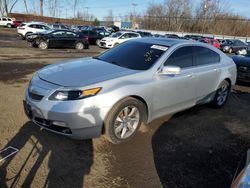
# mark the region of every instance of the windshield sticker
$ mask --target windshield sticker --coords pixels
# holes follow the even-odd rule
[[[152,49],[156,49],[164,51],[167,51],[168,49],[168,47],[157,45],[152,45],[151,47]]]

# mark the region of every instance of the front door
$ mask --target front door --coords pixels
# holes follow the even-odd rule
[[[186,46],[178,49],[173,52],[169,57],[164,64],[164,66],[177,66],[181,68],[181,73],[178,75],[168,76],[170,75],[162,75],[156,74],[154,78],[153,98],[152,102],[155,116],[154,118],[159,117],[165,114],[176,112],[192,106],[195,104],[196,92],[195,84],[196,76],[193,71],[193,67],[192,46]]]

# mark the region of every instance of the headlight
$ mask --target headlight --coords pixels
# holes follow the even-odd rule
[[[229,50],[229,46],[225,46],[224,49],[225,50]]]
[[[248,165],[247,167],[242,170],[238,176],[234,181],[231,187],[232,188],[249,188],[250,186],[250,166]]]
[[[89,97],[94,96],[101,90],[101,87],[97,87],[99,88],[95,88],[84,90],[72,90],[68,91],[64,90],[59,90],[53,93],[49,98],[49,100],[65,101],[68,100],[77,100]]]

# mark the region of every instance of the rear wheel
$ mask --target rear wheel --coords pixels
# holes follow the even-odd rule
[[[40,41],[40,43],[38,45],[39,48],[44,50],[47,49],[48,49],[48,42],[44,41]]]
[[[28,35],[32,34],[32,32],[28,32],[25,34],[25,38],[27,38]]]
[[[132,138],[135,134],[141,125],[144,119],[145,115],[145,107],[143,103],[133,98],[129,97],[124,99],[119,102],[112,108],[107,117],[104,123],[105,129],[105,134],[108,140],[115,144],[118,144],[126,141]]]
[[[8,28],[11,28],[12,26],[9,22],[7,25]]]
[[[224,106],[227,100],[230,93],[230,89],[231,89],[230,83],[226,80],[224,80],[220,85],[216,92],[215,96],[212,102],[213,107],[218,108],[220,108]]]
[[[84,44],[81,42],[77,42],[75,46],[75,47],[77,50],[81,50],[84,49]]]

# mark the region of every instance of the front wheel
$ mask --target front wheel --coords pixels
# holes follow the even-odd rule
[[[213,107],[218,108],[220,108],[224,106],[227,100],[230,93],[231,88],[230,83],[226,80],[224,80],[220,85],[216,92],[215,96],[212,102]]]
[[[107,117],[104,123],[105,129],[105,134],[108,140],[115,144],[118,144],[126,141],[132,138],[135,134],[141,125],[144,120],[145,114],[145,108],[143,103],[133,98],[129,97],[124,99],[119,102],[112,108]]]
[[[13,26],[11,24],[7,24],[7,27],[10,28]]]
[[[48,49],[48,42],[45,41],[41,41],[38,46],[39,48],[43,50]]]

